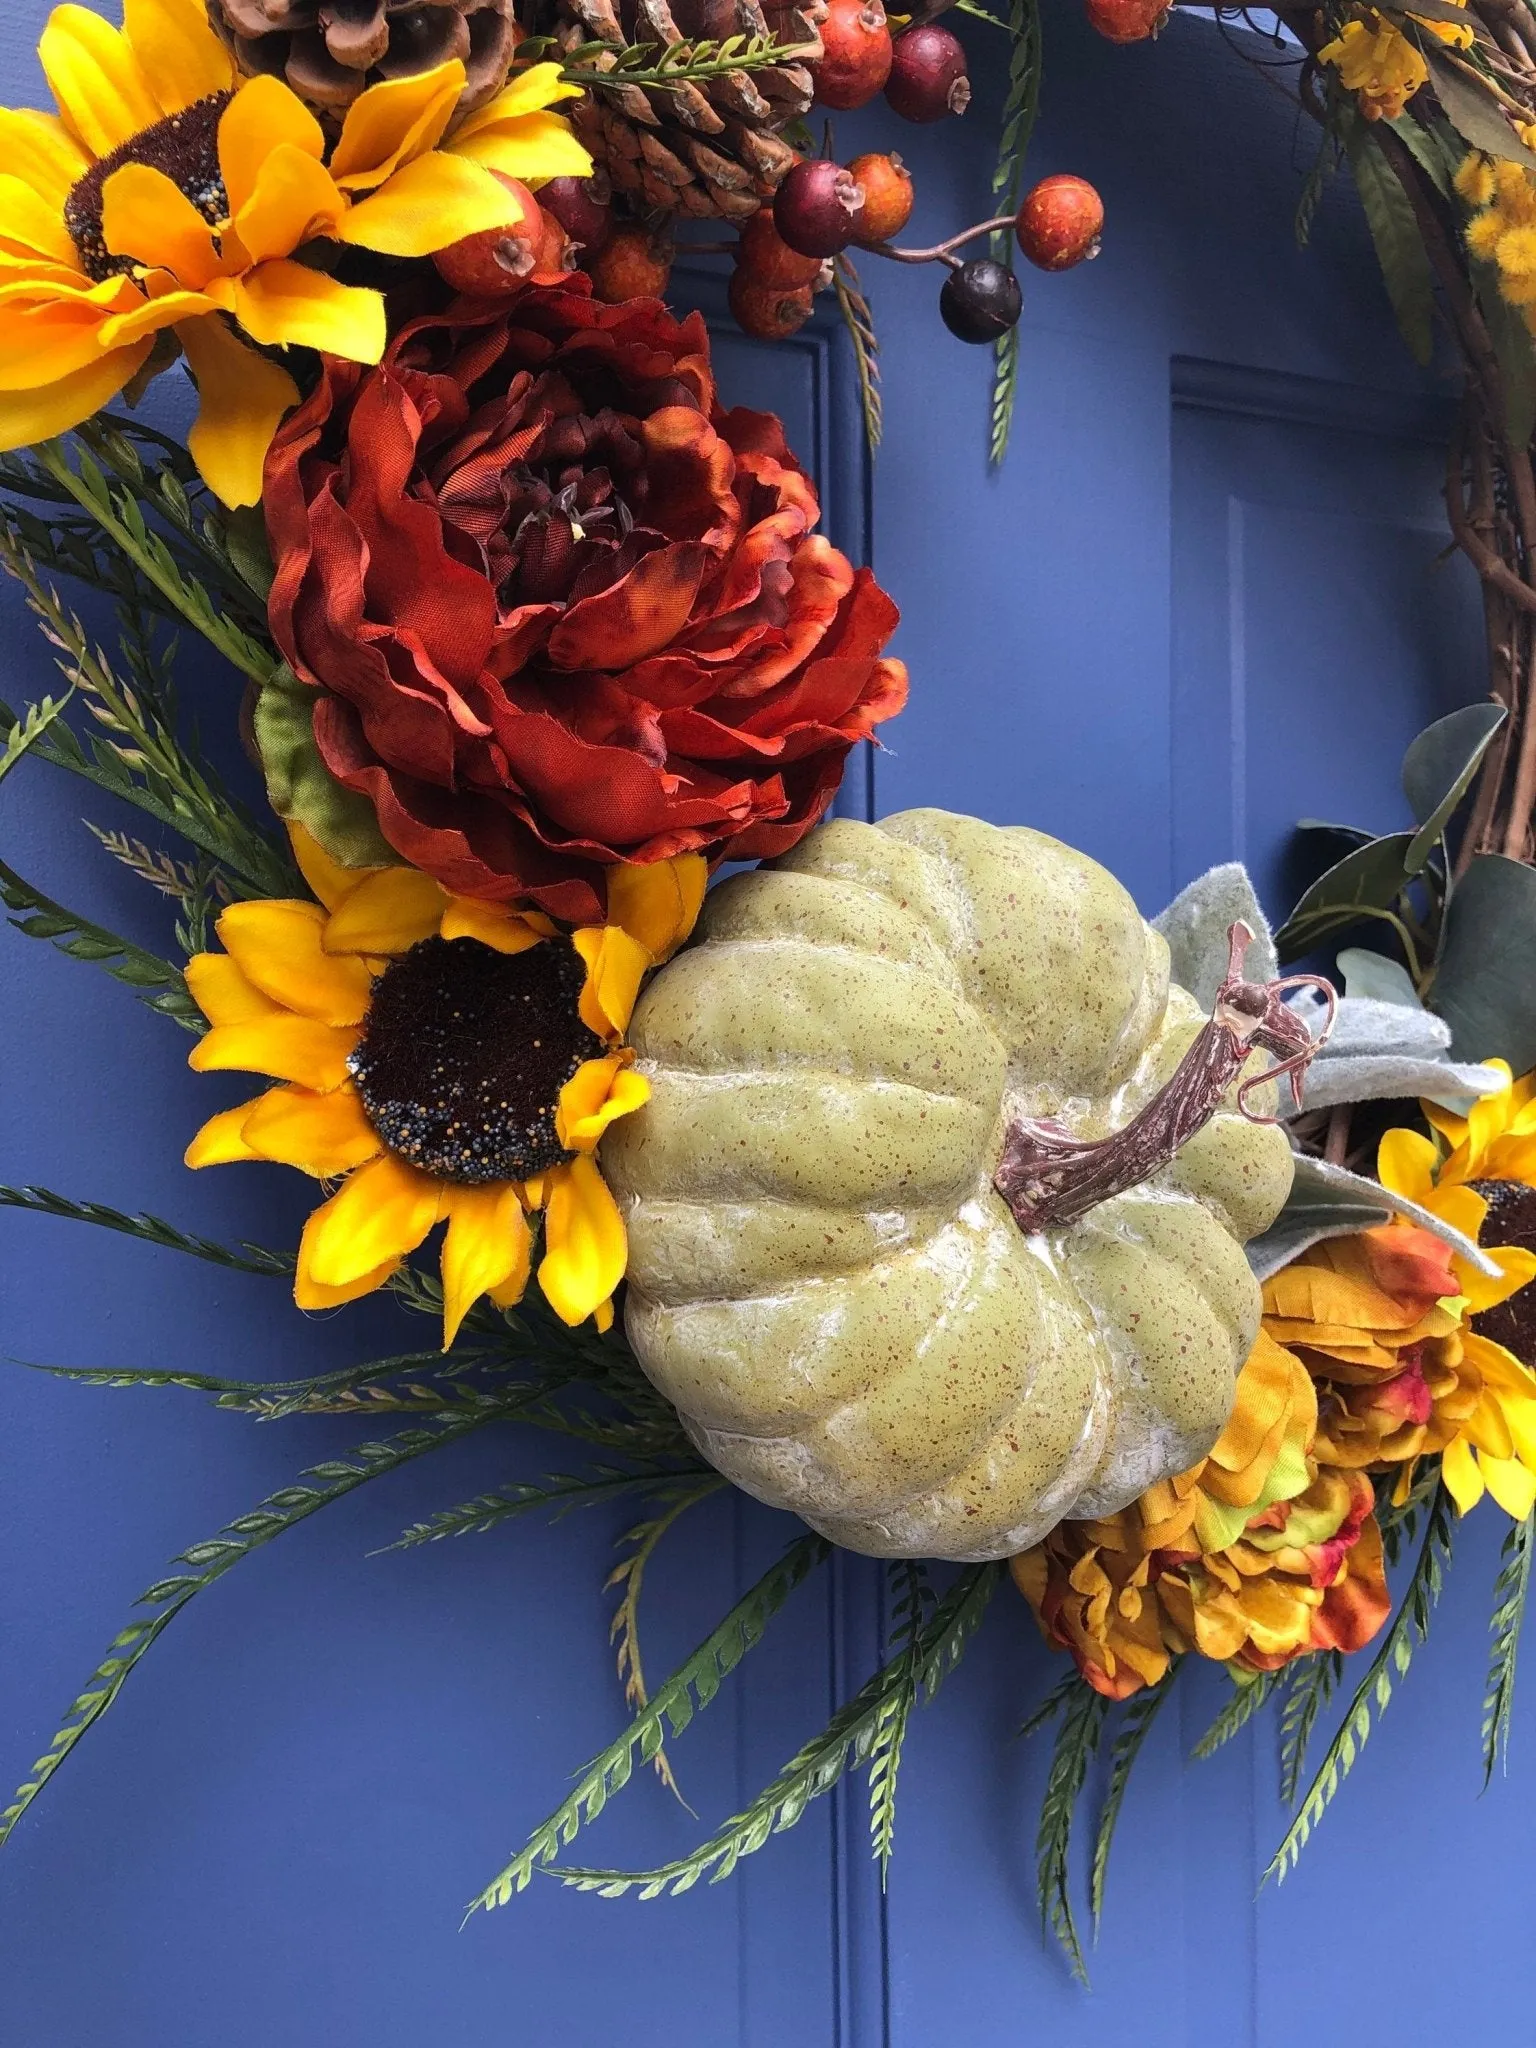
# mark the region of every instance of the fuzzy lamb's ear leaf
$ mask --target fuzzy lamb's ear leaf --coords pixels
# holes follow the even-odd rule
[[[1349,1103],[1426,1096],[1463,1115],[1473,1102],[1505,1085],[1503,1072],[1490,1066],[1454,1063],[1449,1056],[1450,1030],[1444,1020],[1416,1005],[1349,994],[1338,1004],[1331,1038],[1318,1052],[1305,1078],[1302,1107],[1309,1111]],[[1315,1032],[1317,1025],[1299,1001],[1295,1003]],[[1381,959],[1382,969],[1393,964]]]
[[[1487,853],[1474,858],[1447,903],[1440,957],[1431,994],[1432,1005],[1451,1027],[1453,1051],[1463,1060],[1505,1059],[1517,1076],[1536,1066],[1536,872],[1522,861]]]
[[[1228,929],[1236,921],[1244,921],[1256,935],[1245,960],[1245,973],[1252,980],[1272,980],[1278,971],[1269,926],[1245,868],[1239,863],[1227,863],[1212,868],[1191,882],[1152,924],[1169,944],[1171,977],[1209,1011],[1226,972],[1228,957]]]
[[[1421,871],[1465,794],[1490,744],[1508,716],[1504,706],[1484,701],[1465,706],[1430,725],[1409,745],[1402,766],[1402,787],[1419,827],[1403,863],[1411,875]]]
[[[1295,1175],[1290,1196],[1275,1223],[1246,1247],[1249,1264],[1258,1279],[1266,1279],[1314,1244],[1331,1237],[1356,1233],[1386,1224],[1395,1213],[1436,1235],[1478,1270],[1494,1278],[1498,1270],[1491,1259],[1465,1235],[1425,1209],[1364,1176],[1315,1158],[1298,1154],[1294,1161]]]
[[[258,691],[252,714],[252,726],[273,810],[286,821],[301,824],[331,857],[345,867],[372,867],[398,864],[399,857],[380,834],[372,808],[364,797],[344,787],[323,765],[313,733],[314,692],[284,663]]]
[[[1423,1003],[1411,978],[1403,966],[1387,957],[1364,948],[1345,948],[1337,954],[1336,965],[1343,982],[1343,995],[1349,999],[1362,999],[1403,1006],[1411,1010],[1423,1011]]]

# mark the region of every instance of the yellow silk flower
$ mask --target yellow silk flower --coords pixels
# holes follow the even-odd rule
[[[1319,60],[1335,68],[1343,85],[1356,94],[1360,112],[1368,121],[1397,119],[1410,98],[1426,83],[1429,75],[1424,57],[1398,26],[1369,9],[1364,17],[1346,22],[1337,36],[1318,51]],[[1475,38],[1472,27],[1408,17],[1447,45],[1467,48]],[[1452,0],[1452,4],[1464,5],[1466,0]]]
[[[560,936],[546,918],[451,895],[412,868],[342,869],[301,829],[293,830],[295,853],[316,899],[236,902],[217,921],[224,952],[199,954],[188,963],[187,986],[212,1026],[189,1056],[193,1070],[257,1072],[280,1084],[208,1121],[185,1155],[192,1168],[249,1160],[279,1161],[341,1186],[308,1219],[299,1250],[295,1298],[304,1309],[330,1308],[381,1288],[441,1221],[447,1225],[441,1251],[445,1350],[481,1295],[505,1308],[522,1298],[531,1266],[530,1212],[544,1212],[540,1287],[555,1311],[572,1327],[591,1315],[606,1330],[627,1256],[626,1227],[594,1157],[605,1128],[649,1098],[623,1038],[644,975],[684,941],[702,905],[707,865],[700,854],[610,872],[610,924]],[[411,1096],[370,1113],[363,1076],[370,1044],[395,1064],[442,1076],[446,1030],[483,1059],[499,1102],[463,1088],[436,1101],[437,1131],[453,1133],[454,1167],[427,1170],[410,1159],[434,1104]],[[546,981],[531,995],[505,983],[496,1004],[458,1008],[454,976],[500,969],[487,951],[504,964],[543,948],[537,964]],[[384,1002],[392,978],[413,959],[437,978],[416,1030],[401,1038],[398,1001]],[[494,1176],[498,1147],[519,1143],[542,1117],[545,1164],[521,1178]],[[549,1100],[515,1100],[520,1063],[542,1059]],[[563,975],[572,993],[551,1009],[549,991]],[[429,946],[429,941],[478,940],[471,949]]]
[[[280,418],[300,397],[289,371],[258,350],[305,346],[369,364],[378,361],[386,341],[383,294],[339,281],[304,258],[308,245],[344,244],[395,257],[421,257],[519,217],[519,203],[493,173],[533,182],[589,172],[591,162],[563,119],[544,110],[572,93],[553,63],[528,68],[447,136],[466,74],[456,58],[423,75],[371,86],[353,103],[331,150],[318,120],[281,79],[263,75],[241,83],[199,0],[125,0],[121,30],[80,4],[55,7],[38,45],[59,115],[0,108],[0,447],[12,450],[73,428],[160,361],[174,334],[198,387],[200,412],[189,446],[209,486],[230,506],[257,502],[265,453]]]

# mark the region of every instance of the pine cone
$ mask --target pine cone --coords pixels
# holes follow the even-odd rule
[[[580,140],[637,211],[739,220],[749,217],[772,195],[797,154],[777,131],[807,110],[815,90],[807,59],[670,88],[627,86],[597,89],[565,109]],[[826,15],[826,0],[672,0],[550,0],[546,0],[543,28],[568,52],[597,40],[616,46],[644,42],[667,48],[685,40],[772,35],[788,44],[819,46],[818,24]],[[583,58],[594,69],[611,68],[611,59]]]
[[[469,74],[459,109],[466,112],[491,99],[507,80],[518,35],[512,0],[206,0],[210,21],[246,75],[269,73],[282,77],[299,96],[322,112],[340,115],[369,83],[419,74],[457,56]]]

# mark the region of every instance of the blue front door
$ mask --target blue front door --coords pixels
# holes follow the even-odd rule
[[[1529,2000],[1526,1712],[1510,1781],[1478,1804],[1476,1740],[1492,1524],[1467,1542],[1434,1640],[1284,1893],[1252,1897],[1279,1826],[1268,1732],[1185,1767],[1218,1693],[1195,1685],[1157,1730],[1122,1822],[1091,1998],[1073,1986],[1036,1925],[1031,1846],[1045,1759],[1010,1738],[1056,1673],[1011,1591],[908,1746],[890,1894],[879,1896],[856,1781],[718,1887],[647,1905],[583,1899],[542,1878],[505,1911],[457,1933],[457,1913],[620,1721],[602,1587],[623,1521],[602,1512],[383,1557],[372,1554],[431,1511],[552,1463],[549,1442],[510,1433],[442,1453],[283,1539],[178,1621],[0,1858],[0,2015],[16,2048],[448,2048],[493,2040],[540,2048],[1010,2048],[1020,2041],[1335,2047],[1489,2037]],[[844,791],[855,815],[934,803],[1057,832],[1115,868],[1150,914],[1202,866],[1241,856],[1283,909],[1289,821],[1305,813],[1392,824],[1401,745],[1423,722],[1483,690],[1476,590],[1445,548],[1439,496],[1446,400],[1400,349],[1348,186],[1330,189],[1305,254],[1290,224],[1312,137],[1208,20],[1177,20],[1155,48],[1110,49],[1060,6],[1048,11],[1046,103],[1031,166],[1092,177],[1109,207],[1102,260],[1028,285],[1014,449],[1000,474],[985,468],[989,358],[944,334],[932,273],[868,264],[884,346],[888,439],[872,467],[861,450],[852,369],[831,313],[776,350],[734,336],[709,267],[678,274],[715,326],[726,398],[776,410],[820,478],[830,531],[898,596],[913,702]],[[6,1371],[3,1767],[19,1778],[129,1606],[173,1554],[369,1426],[315,1417],[258,1429],[180,1392],[99,1391]],[[300,1192],[258,1171],[195,1182],[177,1162],[208,1102],[186,1076],[181,1035],[85,968],[14,937],[6,945],[6,1108],[1,1173],[234,1239],[292,1243]],[[12,1215],[6,1223],[4,1351],[23,1360],[287,1378],[399,1347],[385,1310],[299,1320],[276,1287],[65,1224]],[[761,1784],[871,1669],[883,1628],[879,1568],[850,1558],[812,1581],[673,1756],[693,1816],[643,1773],[593,1831],[594,1861],[651,1862],[681,1851]],[[652,1669],[675,1662],[792,1532],[783,1518],[724,1499],[703,1507],[658,1557],[648,1596]],[[4,841],[15,866],[123,930],[156,930],[140,889],[79,827],[77,792],[39,769],[7,784]],[[965,123],[903,133],[926,240],[984,212],[1004,51],[994,29],[968,21],[979,103]],[[30,50],[45,0],[12,0],[3,98],[36,99]],[[46,688],[46,651],[10,599],[1,617],[14,697]],[[234,684],[197,677],[205,731],[233,731]],[[839,150],[878,132],[851,119]]]

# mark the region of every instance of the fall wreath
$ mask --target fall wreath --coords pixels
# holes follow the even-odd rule
[[[889,1858],[902,1738],[1004,1585],[1068,1662],[1029,1726],[1056,1729],[1038,1856],[1042,1910],[1079,1970],[1067,1850],[1090,1758],[1111,1744],[1091,1864],[1094,1909],[1136,1751],[1187,1662],[1225,1665],[1232,1691],[1201,1752],[1278,1709],[1292,1865],[1425,1636],[1460,1519],[1487,1499],[1509,1524],[1495,1601],[1483,1742],[1490,1774],[1504,1743],[1536,1525],[1536,22],[1525,0],[1285,10],[1275,37],[1321,137],[1299,227],[1332,169],[1350,167],[1407,343],[1427,362],[1438,322],[1466,372],[1445,489],[1452,532],[1482,578],[1493,670],[1487,696],[1421,733],[1404,760],[1405,825],[1381,838],[1332,826],[1331,861],[1273,934],[1240,867],[1202,875],[1150,926],[1107,872],[1041,833],[924,810],[867,825],[829,815],[846,762],[906,701],[892,598],[817,532],[818,496],[771,415],[719,404],[704,324],[663,301],[673,247],[731,227],[731,311],[749,335],[784,336],[831,290],[852,337],[871,444],[880,430],[877,340],[855,257],[938,265],[940,316],[959,341],[996,347],[992,459],[1003,457],[1017,372],[1014,248],[1047,272],[1095,254],[1104,208],[1081,178],[1023,179],[1041,72],[1037,0],[953,0],[1009,53],[994,216],[926,250],[902,247],[912,185],[894,152],[839,163],[805,120],[875,99],[919,123],[965,113],[966,51],[934,10],[888,20],[879,0],[671,7],[663,0],[387,0],[339,11],[298,0],[124,0],[123,22],[60,5],[38,47],[58,112],[0,111],[0,552],[58,655],[66,687],[6,717],[0,774],[45,762],[144,812],[157,840],[103,839],[177,905],[174,958],[120,939],[0,861],[14,928],[104,969],[190,1036],[193,1071],[256,1076],[256,1093],[188,1125],[188,1165],[285,1164],[317,1183],[296,1250],[238,1246],[29,1186],[0,1200],[285,1281],[309,1312],[388,1290],[432,1331],[422,1349],[285,1384],[50,1366],[92,1384],[189,1386],[244,1414],[389,1413],[396,1430],[326,1461],[185,1553],[143,1598],[0,1821],[3,1840],[180,1610],[254,1550],[378,1475],[509,1417],[563,1438],[578,1467],[446,1507],[405,1533],[416,1544],[627,1494],[640,1506],[615,1577],[624,1725],[473,1905],[502,1905],[542,1868],[580,1889],[651,1896],[726,1875],[855,1766],[868,1767],[874,1854]],[[891,1561],[888,1659],[751,1801],[677,1862],[619,1871],[564,1860],[583,1823],[709,1701],[834,1543]],[[646,1684],[636,1618],[646,1564],[689,1507],[728,1482],[798,1515],[806,1528],[671,1675]],[[179,724],[168,669],[172,631],[190,627],[245,681],[243,728],[272,816],[248,813]],[[197,406],[183,443],[135,415],[150,381],[185,372]],[[60,578],[87,584],[118,611],[122,653],[106,653],[59,595]],[[1120,42],[1156,33],[1161,0],[1088,0],[1093,25]]]

